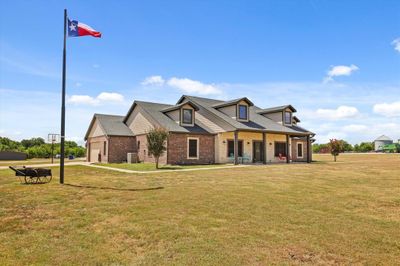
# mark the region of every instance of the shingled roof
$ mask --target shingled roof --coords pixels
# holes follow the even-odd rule
[[[178,124],[165,114],[165,110],[173,110],[175,105],[164,104],[158,103],[139,101],[135,101],[123,121],[125,124],[130,114],[136,106],[141,106],[144,111],[143,115],[148,119],[153,122],[162,127],[166,128],[170,131],[174,132],[187,133],[214,133],[199,121],[195,119],[195,126],[182,126]]]
[[[133,133],[128,127],[125,123],[123,123],[124,116],[115,115],[99,114],[94,114],[94,115],[85,136],[85,140],[87,139],[89,135],[93,125],[97,119],[98,122],[103,132],[106,136],[133,136]]]
[[[279,133],[284,133],[298,135],[302,135],[311,134],[313,133],[308,131],[302,130],[297,130],[280,124],[258,113],[263,110],[266,110],[255,106],[249,106],[249,112],[250,122],[240,122],[217,110],[214,106],[219,106],[224,103],[224,101],[194,96],[183,95],[180,99],[177,104],[187,101],[191,101],[199,106],[199,112],[204,114],[208,118],[214,122],[218,124],[223,128],[228,131],[238,130],[257,131],[263,131]]]
[[[270,108],[261,109],[258,113],[260,114],[264,114],[271,113],[280,112],[288,108],[293,112],[297,112],[295,108],[291,105],[281,105],[283,106],[279,106]]]
[[[290,105],[281,106],[272,108],[264,109],[254,106],[252,102],[246,98],[241,98],[229,101],[225,101],[194,96],[183,95],[175,105],[140,101],[134,101],[126,116],[120,116],[99,114],[95,114],[85,137],[86,140],[96,118],[98,119],[100,126],[106,135],[111,136],[133,136],[133,132],[127,127],[126,122],[136,106],[140,106],[143,111],[142,114],[152,123],[157,126],[166,127],[170,132],[189,133],[196,133],[217,134],[215,127],[204,121],[204,117],[216,125],[221,129],[228,132],[237,130],[267,132],[289,134],[300,136],[310,135],[314,133],[298,126],[286,126],[276,122],[269,118],[264,116],[265,111],[269,112],[273,110],[283,110],[287,108],[295,109]],[[193,127],[189,126],[182,126],[167,115],[166,112],[177,109],[187,103],[193,105],[199,115],[195,117],[195,122]],[[247,122],[242,122],[235,119],[218,110],[218,108],[238,103],[243,100],[249,103],[249,114],[250,120]]]

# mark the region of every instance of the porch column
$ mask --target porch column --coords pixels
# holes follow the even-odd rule
[[[289,152],[289,135],[286,135],[286,163],[290,163]]]
[[[238,163],[238,131],[234,131],[234,164],[237,165]]]
[[[310,152],[311,148],[310,150],[310,137],[308,134],[306,138],[307,148],[307,163],[310,163],[311,161],[310,154],[311,156]]]
[[[266,133],[263,132],[262,135],[263,133],[262,140],[262,150],[263,148],[262,152],[263,164],[266,164],[267,160],[267,155],[266,146],[267,148],[266,141]]]

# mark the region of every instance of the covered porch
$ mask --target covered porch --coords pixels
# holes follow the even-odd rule
[[[215,139],[216,159],[216,163],[228,163],[241,164],[256,163],[263,164],[272,163],[311,162],[311,146],[310,135],[296,135],[279,133],[264,131],[247,131],[237,130],[239,131],[226,132],[218,134]]]

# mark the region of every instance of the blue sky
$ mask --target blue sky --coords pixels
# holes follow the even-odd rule
[[[225,99],[247,96],[261,108],[290,103],[296,107],[302,126],[317,132],[317,142],[324,142],[333,137],[346,139],[352,143],[372,140],[383,133],[394,139],[400,139],[400,1],[394,1],[136,1],[1,1],[0,3],[0,135],[20,139],[37,136],[46,137],[49,132],[59,132],[63,22],[63,9],[67,7],[69,17],[87,24],[102,32],[102,39],[87,37],[68,39],[67,64],[67,138],[83,143],[83,137],[93,113],[125,114],[134,99],[174,103],[183,94]]]

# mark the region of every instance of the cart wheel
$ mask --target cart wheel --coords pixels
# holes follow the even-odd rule
[[[21,184],[26,183],[25,178],[24,176],[18,176]]]
[[[43,183],[47,183],[51,181],[52,177],[50,176],[41,176],[43,177],[39,177],[39,182]]]
[[[36,177],[26,176],[25,179],[25,183],[30,184],[32,184],[37,183],[38,179],[38,177]]]

